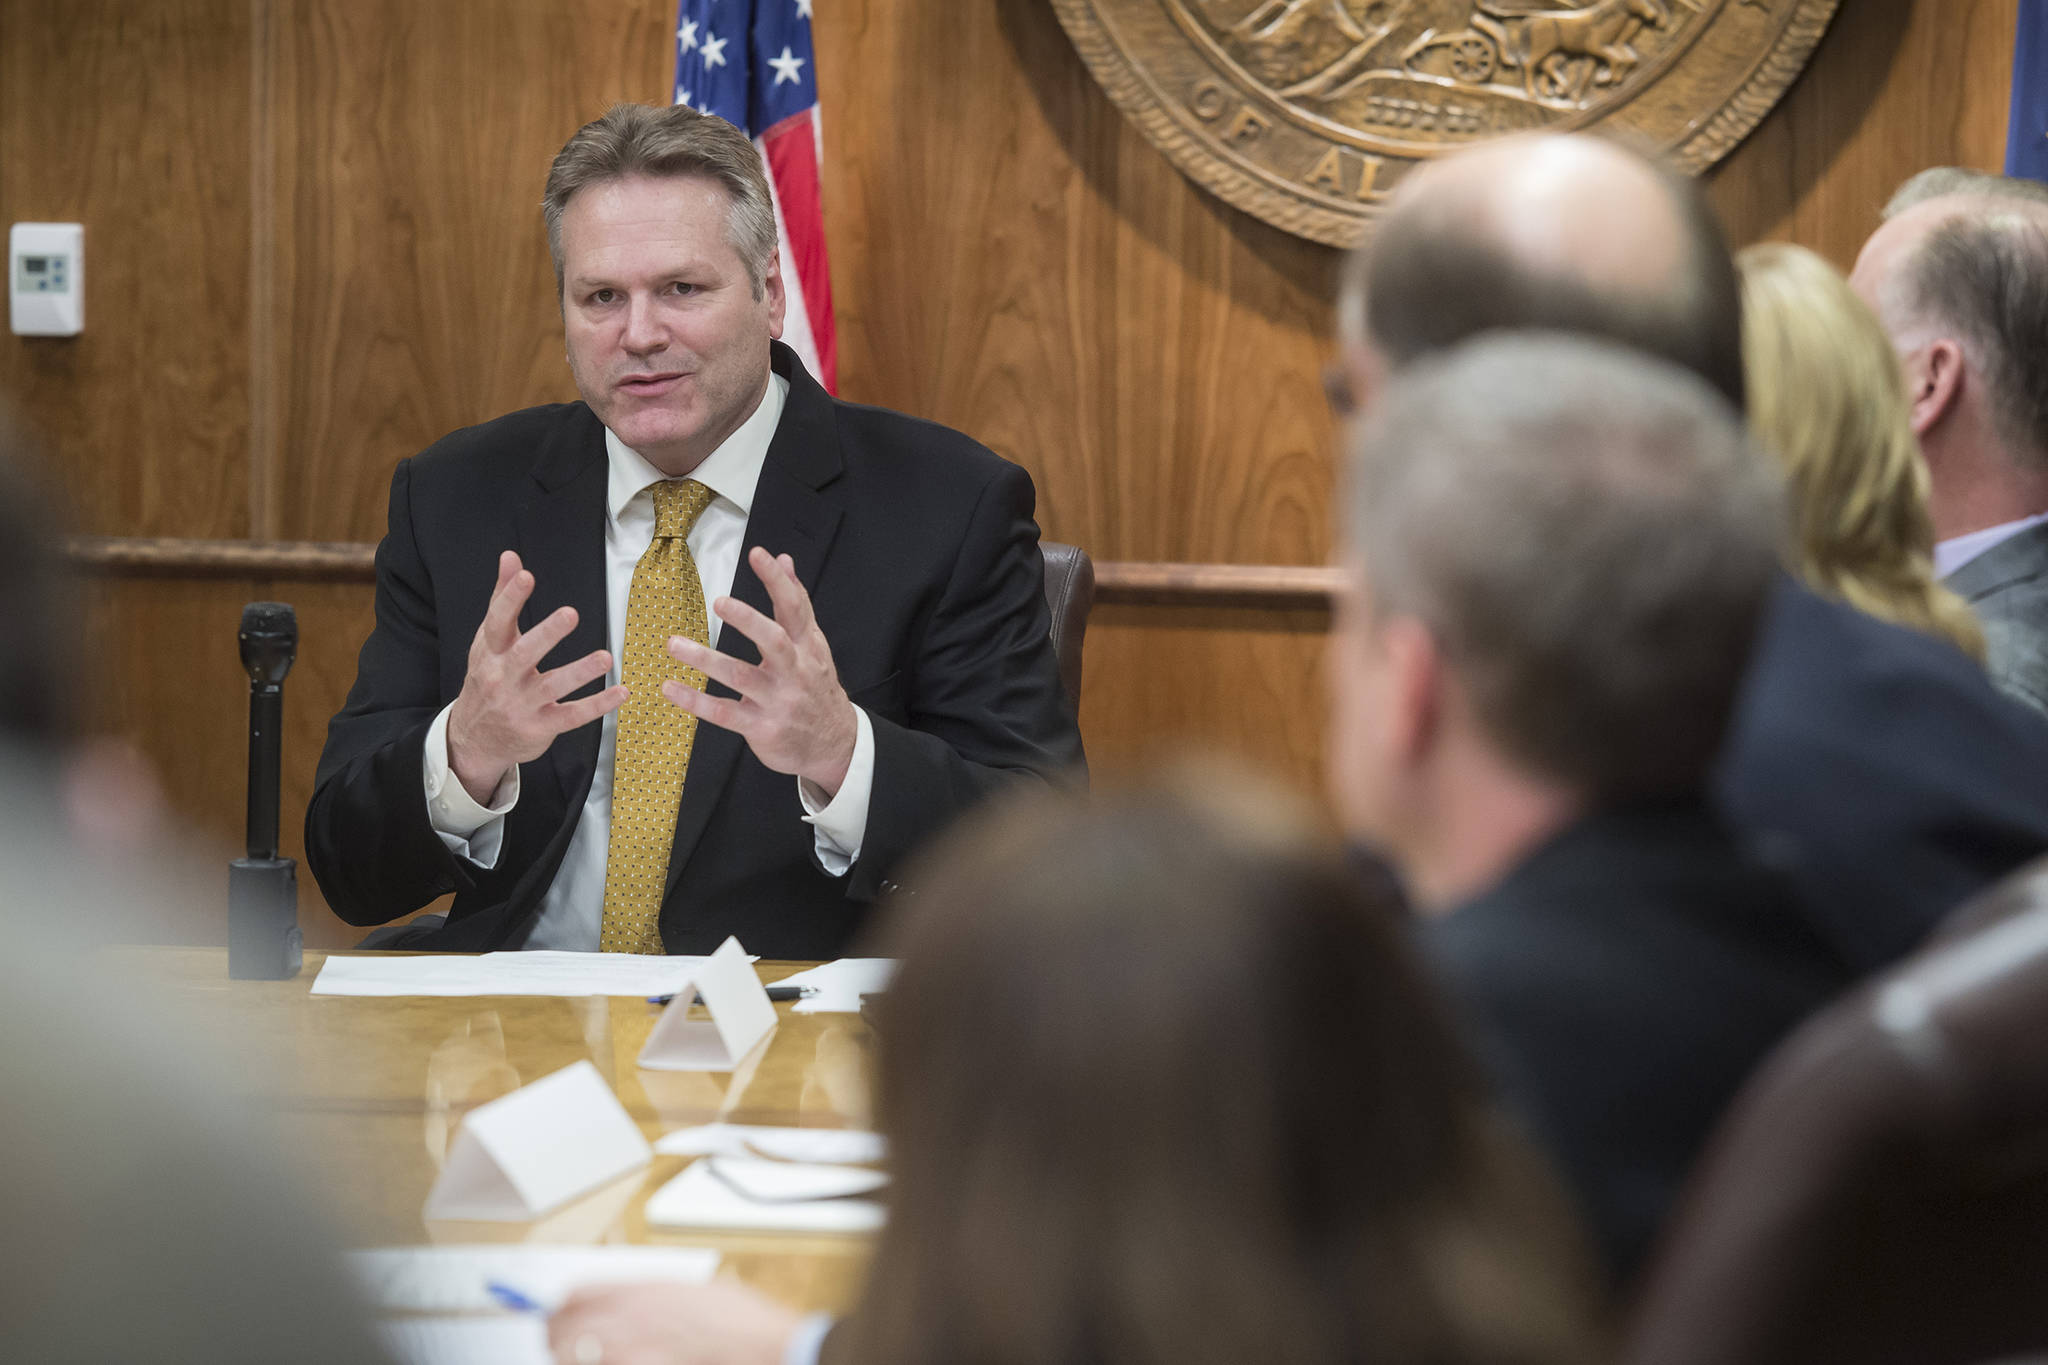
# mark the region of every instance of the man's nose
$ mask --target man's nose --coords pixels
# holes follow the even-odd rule
[[[635,295],[629,298],[622,343],[625,349],[636,354],[656,353],[665,348],[668,341],[666,330],[662,324],[653,298],[645,295]]]

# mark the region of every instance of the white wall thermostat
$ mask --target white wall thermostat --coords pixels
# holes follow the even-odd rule
[[[81,333],[83,325],[83,229],[80,223],[16,223],[10,228],[8,268],[11,332],[26,336],[67,336]]]

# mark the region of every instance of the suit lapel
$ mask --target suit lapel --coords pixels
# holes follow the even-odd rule
[[[514,547],[536,580],[534,592],[521,613],[520,628],[528,631],[562,605],[573,605],[579,614],[576,627],[542,664],[543,669],[555,667],[606,647],[605,502],[609,474],[601,423],[584,407],[577,405],[578,418],[542,451],[534,466],[535,494],[518,512]],[[599,722],[558,737],[540,761],[550,771],[562,797],[572,810],[581,805],[595,768],[602,728]],[[605,682],[600,678],[570,695],[580,697],[601,689]]]
[[[773,369],[791,382],[789,392],[756,488],[731,595],[772,617],[773,609],[766,590],[747,560],[756,545],[793,558],[798,579],[813,596],[843,512],[829,489],[842,470],[833,402],[784,345],[773,343]],[[700,722],[692,750],[667,871],[666,889],[671,895],[738,763],[745,740],[732,731]],[[759,649],[742,633],[728,624],[720,628],[718,651],[749,663],[759,663]],[[729,698],[737,694],[723,684],[711,683],[708,693]]]

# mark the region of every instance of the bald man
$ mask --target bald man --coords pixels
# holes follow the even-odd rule
[[[2048,385],[2048,187],[1978,175],[1965,191],[1907,203],[1873,235],[1860,257],[1851,282],[1882,321],[1901,357],[1914,427],[1929,471],[1937,572],[1972,605],[1985,626],[1988,670],[1999,689],[2048,717]]]

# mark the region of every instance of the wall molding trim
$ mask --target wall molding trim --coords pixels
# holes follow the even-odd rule
[[[73,536],[66,543],[67,558],[81,571],[102,576],[208,578],[233,577],[275,578],[290,581],[373,581],[375,545],[369,542],[272,541],[100,536]],[[1109,561],[1096,564],[1096,601],[1102,604],[1293,608],[1329,606],[1342,583],[1342,570],[1324,566]]]

